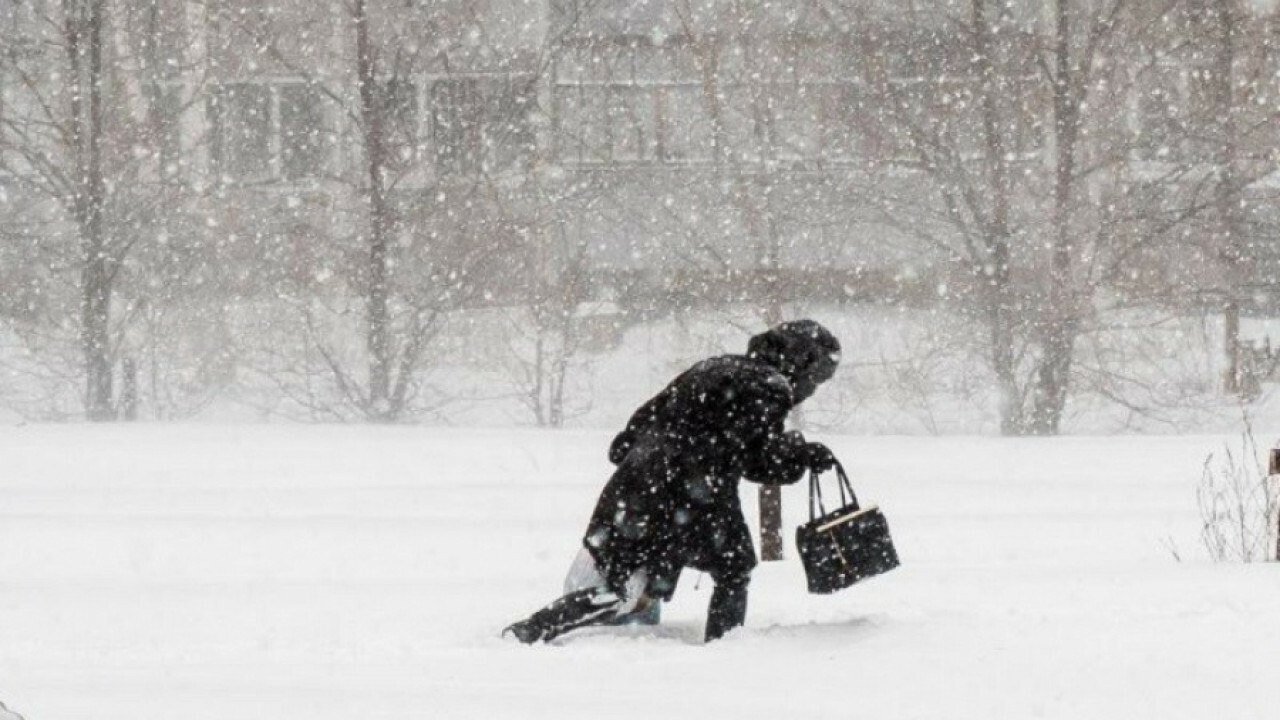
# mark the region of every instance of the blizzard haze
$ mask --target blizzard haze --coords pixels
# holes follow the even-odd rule
[[[1280,486],[1266,474],[1266,451],[1280,444],[1280,3],[1254,0],[0,0],[0,701],[29,720],[343,717],[512,718],[849,716],[895,719],[1262,718],[1278,714],[1273,667],[1280,627],[1276,560]],[[696,361],[745,351],[749,337],[799,317],[817,319],[841,340],[839,370],[788,423],[842,458],[862,496],[885,507],[903,567],[828,598],[806,595],[790,538],[806,507],[803,487],[783,491],[785,558],[755,571],[747,625],[715,645],[700,644],[711,582],[688,570],[658,628],[591,628],[530,649],[497,632],[555,597],[611,466],[605,452],[634,411]],[[747,516],[760,548],[756,486],[742,485]]]

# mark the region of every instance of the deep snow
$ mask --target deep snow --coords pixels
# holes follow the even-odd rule
[[[886,509],[902,558],[901,569],[834,596],[808,596],[788,537],[789,560],[758,569],[747,627],[715,645],[699,644],[710,581],[687,572],[660,628],[596,629],[569,635],[550,646],[526,647],[498,639],[499,628],[555,596],[608,465],[603,457],[608,435],[600,432],[293,426],[66,426],[0,427],[0,700],[30,720],[423,718],[710,718],[853,717],[936,720],[1265,718],[1280,712],[1275,648],[1280,647],[1280,566],[1211,565],[1200,547],[1196,488],[1205,457],[1232,437],[1142,437],[1033,439],[822,436],[847,464],[861,495]],[[802,487],[786,490],[788,536],[806,511]]]

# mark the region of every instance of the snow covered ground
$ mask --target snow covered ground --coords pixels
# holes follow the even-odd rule
[[[741,718],[830,717],[939,720],[1053,718],[1254,719],[1280,714],[1276,649],[1280,644],[1280,566],[1211,565],[1200,547],[1195,490],[1205,456],[1232,438],[1144,437],[1037,439],[821,436],[845,459],[861,495],[886,509],[904,563],[899,570],[834,596],[808,596],[795,555],[757,571],[748,626],[718,644],[699,644],[710,581],[687,572],[660,628],[591,629],[548,646],[526,647],[498,639],[499,628],[554,597],[607,467],[604,432],[302,426],[78,426],[0,427],[0,700],[30,720],[257,720],[521,718]],[[788,529],[804,519],[804,490],[786,490]]]

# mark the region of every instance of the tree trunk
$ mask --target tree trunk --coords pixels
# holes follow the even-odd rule
[[[1224,348],[1228,368],[1224,376],[1224,392],[1239,395],[1243,389],[1240,376],[1240,344],[1239,333],[1240,307],[1235,288],[1242,282],[1247,263],[1245,223],[1241,215],[1241,198],[1238,164],[1238,131],[1235,119],[1236,95],[1233,86],[1236,36],[1239,30],[1233,0],[1216,0],[1213,9],[1217,33],[1213,59],[1213,104],[1219,111],[1215,114],[1217,128],[1215,204],[1219,223],[1217,242],[1219,254],[1225,267]]]
[[[987,3],[983,0],[973,0],[971,7],[976,55],[980,80],[981,110],[985,170],[992,195],[989,219],[984,224],[984,237],[987,257],[981,258],[980,269],[985,279],[992,367],[1000,392],[1001,433],[1005,435],[1021,435],[1024,425],[1022,402],[1018,387],[1014,347],[1014,325],[1017,311],[1011,297],[1010,239],[1011,187],[1010,172],[1002,129],[999,103],[1001,91],[995,60],[996,39],[987,15]]]
[[[1041,321],[1040,334],[1041,356],[1035,379],[1032,414],[1028,429],[1031,434],[1051,435],[1059,432],[1069,388],[1070,375],[1078,326],[1076,299],[1073,289],[1073,240],[1069,213],[1075,190],[1076,148],[1080,130],[1080,100],[1070,56],[1071,30],[1068,0],[1057,0],[1054,56],[1053,99],[1055,150],[1055,183],[1053,221],[1053,240],[1050,260],[1048,304]]]
[[[400,409],[390,406],[390,391],[393,359],[390,338],[388,252],[391,212],[385,192],[384,171],[386,165],[384,123],[384,104],[380,99],[376,64],[369,35],[369,20],[365,0],[355,0],[353,11],[356,39],[356,60],[366,167],[369,185],[370,235],[366,269],[367,283],[367,346],[370,354],[369,369],[368,414],[372,420],[388,421],[396,419]]]
[[[540,427],[548,427],[549,421],[544,390],[544,385],[546,381],[547,351],[544,331],[539,321],[536,331],[533,376],[533,383],[530,394],[537,423]]]
[[[88,257],[82,275],[82,346],[86,376],[86,408],[88,420],[97,421],[107,421],[115,419],[113,380],[110,357],[110,343],[109,332],[111,288],[104,260],[98,257],[102,254],[100,237],[96,239],[91,235],[85,238],[85,253]]]
[[[113,273],[106,241],[103,216],[106,199],[106,188],[102,167],[101,149],[103,110],[103,0],[81,0],[66,5],[66,39],[71,71],[70,79],[72,124],[71,142],[77,165],[77,196],[72,200],[81,241],[81,344],[86,382],[85,393],[86,417],[93,421],[115,420],[113,381],[110,357],[110,317]]]
[[[575,342],[571,307],[567,307],[556,317],[559,341],[550,379],[549,416],[549,426],[555,428],[562,428],[565,422],[566,384],[568,375],[570,355]]]
[[[997,288],[991,294],[997,297],[989,301],[991,308],[988,320],[990,332],[992,369],[996,379],[999,392],[999,411],[1002,436],[1022,435],[1024,424],[1021,395],[1018,388],[1013,346],[1014,340],[1012,312],[1004,298],[1008,294]]]
[[[1037,368],[1032,415],[1026,429],[1028,434],[1041,435],[1055,435],[1059,433],[1070,384],[1069,380],[1077,331],[1075,323],[1069,318],[1054,318],[1046,324],[1041,343],[1043,355]]]

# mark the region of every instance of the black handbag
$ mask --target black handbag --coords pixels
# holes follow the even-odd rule
[[[806,573],[809,593],[823,594],[835,592],[866,578],[885,573],[899,565],[899,558],[890,535],[887,520],[877,506],[860,507],[844,469],[837,462],[835,466],[842,502],[840,508],[829,513],[824,508],[818,473],[810,472],[810,521],[796,529],[796,545]]]

